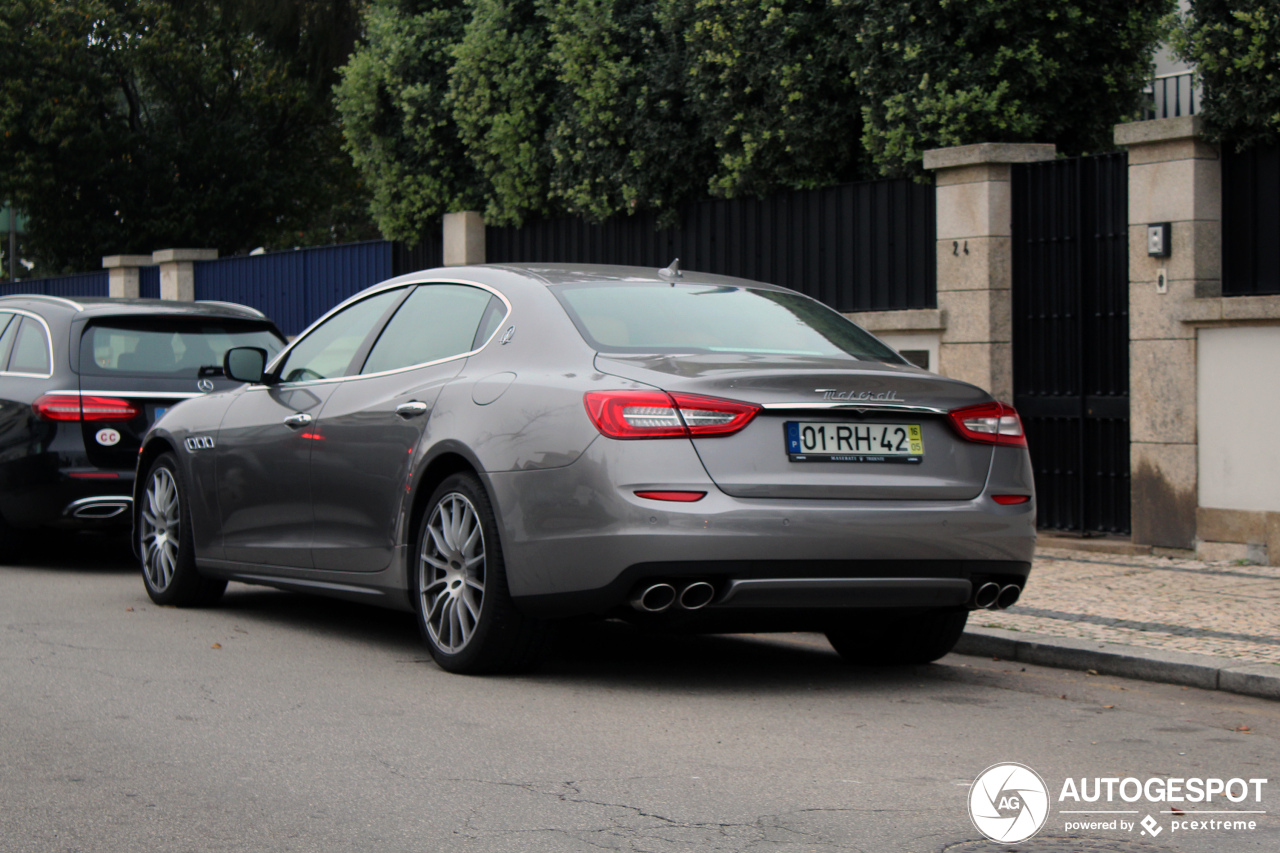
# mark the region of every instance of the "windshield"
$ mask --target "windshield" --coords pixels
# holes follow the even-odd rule
[[[601,352],[673,354],[706,353],[740,353],[788,356],[845,357],[899,364],[905,363],[893,350],[835,311],[811,299],[795,293],[743,287],[682,284],[608,282],[559,285],[551,288],[589,345]]]
[[[87,329],[81,342],[80,371],[84,374],[108,375],[197,376],[203,367],[221,368],[225,352],[232,347],[253,346],[267,350],[269,358],[281,350],[284,343],[271,327],[260,323],[203,320],[195,322],[93,324]]]

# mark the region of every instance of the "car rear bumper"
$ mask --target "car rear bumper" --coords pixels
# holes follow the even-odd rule
[[[0,512],[8,523],[20,528],[126,526],[130,525],[134,470],[114,471],[74,464],[61,467],[26,465],[21,473],[9,472],[0,502]]]
[[[725,495],[706,476],[695,456],[671,463],[675,442],[643,465],[610,464],[591,448],[576,464],[562,468],[488,475],[503,531],[503,545],[510,591],[527,611],[547,615],[601,613],[625,606],[639,587],[650,582],[685,583],[703,579],[716,589],[707,610],[803,610],[829,608],[965,606],[977,582],[1025,583],[1035,544],[1035,501],[1004,507],[990,500],[988,488],[971,501],[745,499]],[[690,504],[638,498],[634,491],[657,487],[704,490],[707,496]],[[651,451],[626,449],[632,459]]]

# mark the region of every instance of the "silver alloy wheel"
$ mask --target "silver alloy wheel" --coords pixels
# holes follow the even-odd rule
[[[428,521],[419,566],[420,605],[424,623],[431,639],[440,650],[451,654],[461,651],[475,634],[483,604],[485,585],[485,541],[480,517],[471,501],[461,493],[451,491],[438,502]]]
[[[167,467],[157,467],[152,473],[145,494],[145,504],[141,512],[141,544],[144,568],[149,585],[157,592],[164,592],[171,583],[177,564],[180,541],[180,503],[176,481]]]

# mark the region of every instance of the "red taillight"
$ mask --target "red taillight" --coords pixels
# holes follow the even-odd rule
[[[636,491],[635,494],[640,497],[653,500],[676,502],[695,502],[705,497],[706,491],[681,491],[668,490],[664,491]]]
[[[1000,505],[1017,505],[1025,503],[1030,500],[1030,496],[1026,495],[993,495],[991,500]]]
[[[589,392],[583,396],[589,418],[602,434],[613,438],[630,439],[677,437],[704,437],[730,435],[744,428],[761,409],[757,405],[724,399],[677,393],[668,394],[660,391],[612,391],[608,392]]]
[[[140,410],[127,400],[107,397],[74,395],[70,394],[46,394],[35,400],[32,405],[35,412],[42,419],[50,421],[128,421],[138,416]]]
[[[1004,446],[1026,447],[1027,443],[1020,418],[1013,407],[999,402],[993,402],[951,410],[948,414],[949,419],[961,436],[971,441]]]

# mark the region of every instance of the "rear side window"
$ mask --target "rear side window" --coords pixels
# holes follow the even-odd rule
[[[8,313],[0,313],[0,370],[7,370],[8,357],[13,341],[16,337],[20,321],[16,315]]]
[[[396,312],[372,349],[361,373],[365,374],[381,372],[441,360],[471,351],[482,319],[494,312],[489,311],[491,302],[502,303],[485,290],[465,285],[433,284],[419,286]]]
[[[87,328],[81,341],[80,370],[82,374],[96,375],[196,377],[202,367],[221,367],[226,350],[240,346],[261,347],[273,355],[283,349],[283,343],[271,328],[255,323],[238,323],[234,321],[170,321],[159,323],[152,321],[95,323]]]
[[[710,284],[611,283],[561,285],[551,288],[587,342],[599,352],[660,354],[735,353],[787,356],[847,357],[898,364],[906,363],[895,352],[843,316],[820,303],[793,292]]]
[[[39,322],[29,317],[22,317],[18,327],[8,368],[9,373],[18,373],[46,375],[51,374],[50,345],[46,332]]]

